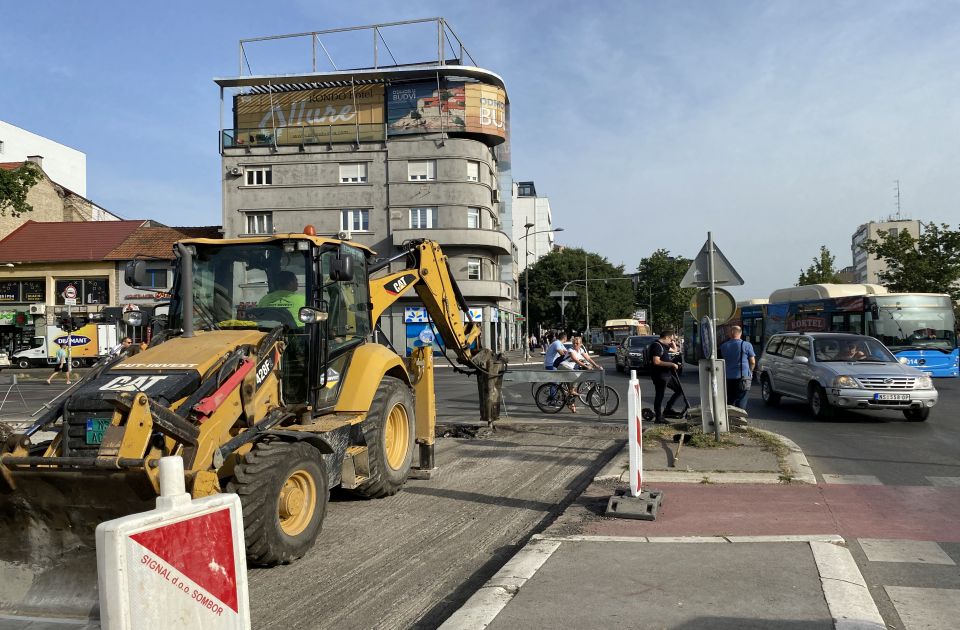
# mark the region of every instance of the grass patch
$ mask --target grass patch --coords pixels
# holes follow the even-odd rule
[[[794,476],[793,471],[788,465],[786,461],[789,451],[786,445],[775,436],[770,433],[747,427],[742,429],[761,445],[763,449],[771,452],[776,456],[779,467],[781,471],[779,478],[783,483],[790,483]]]

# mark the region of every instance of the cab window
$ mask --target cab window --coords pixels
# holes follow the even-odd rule
[[[768,343],[765,352],[771,355],[777,355],[780,346],[782,341],[783,341],[783,337],[779,336],[774,336]]]
[[[790,337],[785,339],[779,350],[779,355],[788,358],[793,358],[797,348],[797,337]]]
[[[794,357],[803,357],[810,358],[810,342],[808,338],[804,337],[798,340],[797,345],[797,349]]]

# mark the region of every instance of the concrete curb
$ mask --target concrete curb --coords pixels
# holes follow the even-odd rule
[[[781,441],[789,451],[785,461],[791,475],[788,481],[781,472],[738,472],[650,470],[645,470],[643,476],[644,482],[659,483],[769,484],[796,483],[816,485],[816,478],[804,454],[797,444],[781,435],[761,429],[751,428],[753,430],[767,434]],[[609,461],[593,480],[597,481],[622,480],[629,460],[628,446],[626,444],[622,451]]]
[[[516,595],[523,586],[564,542],[592,542],[670,544],[806,543],[810,546],[819,575],[827,607],[837,630],[880,630],[886,627],[861,573],[841,536],[829,535],[649,537],[570,535],[556,536],[539,534],[531,537],[530,541],[460,608],[440,626],[439,630],[469,630],[486,628]]]

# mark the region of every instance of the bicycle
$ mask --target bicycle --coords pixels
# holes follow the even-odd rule
[[[568,389],[564,384],[552,383],[543,383],[537,389],[534,397],[537,407],[544,413],[554,414],[579,399],[589,406],[594,412],[601,416],[610,416],[618,409],[620,400],[619,395],[614,388],[605,385],[601,387],[600,382],[590,381],[579,382],[574,389]]]

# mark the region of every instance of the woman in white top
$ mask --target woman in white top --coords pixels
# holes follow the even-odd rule
[[[584,349],[578,345],[577,341],[580,337],[574,337],[573,344],[567,353],[566,358],[559,367],[571,370],[580,369],[591,369],[591,365],[585,357]],[[568,385],[568,390],[571,394],[569,398],[570,400],[569,407],[572,413],[576,413],[576,404],[575,406],[576,397],[573,393],[573,385]]]

